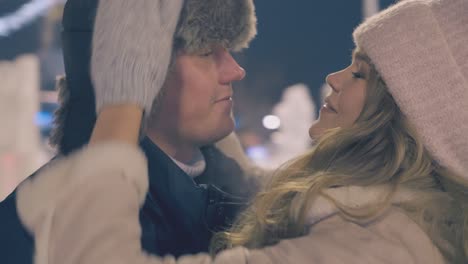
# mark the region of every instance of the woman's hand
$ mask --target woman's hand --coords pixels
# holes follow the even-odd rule
[[[164,83],[172,54],[174,34],[183,4],[183,0],[140,0],[136,1],[122,0],[100,0],[96,16],[93,37],[92,49],[91,70],[96,102],[96,109],[98,116],[91,140],[92,144],[101,141],[113,140],[137,143],[142,116],[146,116],[150,113],[153,102]]]

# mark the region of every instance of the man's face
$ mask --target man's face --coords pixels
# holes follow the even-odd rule
[[[228,51],[222,47],[215,47],[208,53],[200,55],[191,55],[180,53],[176,57],[173,70],[169,74],[164,87],[164,94],[160,103],[157,116],[150,126],[157,128],[159,133],[163,133],[165,138],[174,141],[195,146],[200,146],[212,143],[226,136],[234,130],[234,121],[231,115],[233,104],[232,98],[233,94],[232,82],[242,80],[245,75],[244,69],[240,67]]]

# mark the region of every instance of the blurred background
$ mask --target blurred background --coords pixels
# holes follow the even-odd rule
[[[249,49],[235,55],[241,65],[246,69],[247,75],[243,81],[234,84],[235,96],[236,131],[248,155],[260,166],[271,168],[308,149],[311,143],[307,133],[309,125],[316,119],[323,97],[328,88],[324,83],[327,74],[342,69],[350,62],[351,52],[354,47],[351,32],[364,18],[393,3],[396,0],[255,0],[258,19],[258,34]],[[56,76],[65,74],[61,50],[61,21],[63,6],[67,0],[0,0],[0,201],[14,189],[16,185],[55,155],[54,150],[47,143],[52,126],[53,114],[57,106],[57,95],[55,89]]]

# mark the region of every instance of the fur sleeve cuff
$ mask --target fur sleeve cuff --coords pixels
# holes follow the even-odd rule
[[[25,181],[18,187],[17,194],[17,202],[18,210],[25,225],[30,226],[47,212],[49,208],[53,208],[56,202],[66,196],[78,186],[83,185],[92,185],[97,181],[102,181],[105,176],[105,181],[124,181],[128,183],[128,186],[136,191],[140,205],[144,202],[148,187],[147,164],[146,158],[144,154],[138,147],[123,143],[109,142],[86,147],[66,157],[52,161],[47,165],[36,175]]]
[[[143,201],[146,195],[148,187],[147,161],[144,153],[136,146],[124,143],[116,142],[108,142],[86,147],[70,158],[76,161],[74,165],[75,168],[79,168],[80,174],[84,178],[88,175],[95,174],[96,171],[101,171],[105,173],[108,171],[119,171],[121,175],[116,175],[116,177],[122,177],[138,190],[140,201]]]

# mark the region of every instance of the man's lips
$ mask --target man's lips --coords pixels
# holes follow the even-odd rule
[[[232,96],[226,96],[224,97],[223,97],[217,100],[215,100],[215,104],[216,103],[224,101],[232,101]]]

